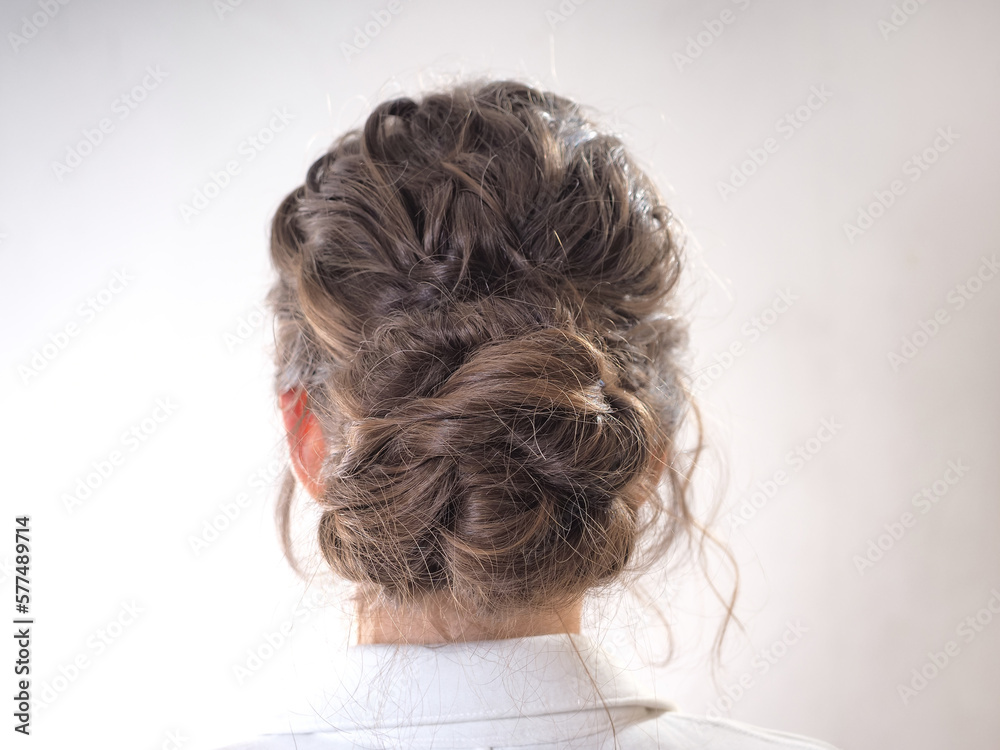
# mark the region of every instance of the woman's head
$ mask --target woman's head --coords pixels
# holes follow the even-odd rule
[[[669,313],[680,266],[675,225],[658,192],[613,135],[602,132],[569,100],[514,81],[464,85],[417,100],[400,98],[378,105],[360,130],[346,133],[309,170],[305,182],[284,199],[273,221],[271,253],[279,277],[269,297],[275,315],[277,386],[292,414],[312,419],[322,437],[308,483],[322,509],[318,535],[321,554],[338,575],[360,584],[359,591],[402,606],[448,600],[472,618],[495,621],[568,604],[626,572],[646,532],[657,527],[660,553],[693,524],[686,501],[688,473],[676,437],[690,406],[678,362],[686,338],[683,323]],[[279,504],[279,520],[287,552],[292,479]]]

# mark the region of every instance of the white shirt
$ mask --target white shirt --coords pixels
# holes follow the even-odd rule
[[[795,735],[761,729],[733,721],[708,719],[682,714],[673,704],[658,697],[651,686],[643,685],[587,635],[552,634],[504,640],[404,646],[373,644],[349,646],[344,667],[338,666],[340,684],[315,694],[301,708],[283,713],[268,730],[256,731],[253,739],[229,746],[224,750],[339,750],[349,748],[394,748],[446,750],[458,748],[600,750],[616,748],[611,729],[612,720],[620,750],[833,750],[831,745]],[[600,688],[601,702],[586,669]]]

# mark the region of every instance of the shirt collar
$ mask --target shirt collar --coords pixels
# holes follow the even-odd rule
[[[601,721],[611,712],[620,717],[648,717],[677,709],[673,704],[657,697],[650,681],[645,682],[613,658],[588,636],[562,633],[491,641],[478,641],[428,645],[400,645],[370,644],[348,646],[335,667],[340,684],[321,692],[308,701],[308,708],[291,715],[284,730],[297,732],[375,730],[382,732],[407,729],[411,735],[446,724],[476,726],[480,732],[484,723],[537,735],[529,718],[556,715],[578,727]]]

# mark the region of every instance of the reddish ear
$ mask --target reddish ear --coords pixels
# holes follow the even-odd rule
[[[287,432],[292,433],[296,432],[303,413],[306,409],[307,401],[307,396],[304,389],[297,389],[284,392],[279,397],[279,405],[282,411],[285,428]]]
[[[321,497],[323,493],[321,474],[323,463],[325,459],[325,443],[320,425],[314,414],[308,408],[308,399],[304,389],[296,389],[279,394],[279,405],[281,409],[294,471],[305,489],[315,498]]]

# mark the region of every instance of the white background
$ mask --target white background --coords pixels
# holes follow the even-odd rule
[[[985,608],[1000,588],[997,487],[1000,278],[987,279],[961,309],[948,298],[998,252],[1000,5],[982,0],[893,4],[889,2],[675,2],[493,3],[405,1],[355,54],[346,49],[386,4],[246,0],[226,13],[210,0],[150,3],[75,0],[47,17],[37,1],[3,4],[0,49],[0,275],[4,475],[3,612],[13,617],[13,518],[32,515],[33,689],[52,701],[33,716],[31,747],[196,747],[238,727],[224,717],[273,698],[304,663],[326,670],[313,648],[348,642],[339,607],[298,609],[304,592],[281,558],[271,521],[282,442],[271,394],[268,329],[254,309],[268,288],[267,224],[276,206],[330,141],[386,96],[419,92],[457,74],[516,77],[595,106],[657,180],[687,227],[694,356],[715,453],[729,469],[725,509],[739,508],[760,483],[784,469],[789,480],[738,529],[719,523],[743,568],[745,636],[736,632],[715,684],[706,655],[715,621],[676,606],[675,629],[691,634],[673,666],[655,672],[668,697],[694,713],[721,707],[733,718],[825,739],[844,749],[987,747],[1000,745],[1000,622]],[[950,640],[960,647],[957,655],[905,703],[899,691]],[[845,228],[896,179],[905,188],[864,232],[851,238]],[[68,509],[65,498],[116,449],[123,460],[90,496]],[[945,476],[950,460],[970,467],[924,514],[911,498]],[[796,622],[808,629],[765,673],[751,661]],[[294,633],[242,683],[235,673],[289,619]],[[232,159],[240,170],[195,216],[181,210]],[[778,145],[736,191],[719,188],[768,137]],[[56,166],[104,117],[113,127],[69,172]],[[948,318],[903,365],[889,360],[941,308]],[[292,118],[259,152],[244,140],[269,126],[277,108]],[[191,543],[228,509],[234,519],[201,550]],[[798,110],[797,129],[778,122],[808,102],[812,87],[831,92],[819,108]],[[11,637],[4,638],[4,695],[13,690]],[[915,521],[897,540],[883,535],[907,511]],[[787,457],[798,445],[818,450],[800,469]],[[970,642],[956,629],[979,612],[983,623]],[[810,443],[826,418],[840,425],[831,440]],[[778,316],[765,312],[785,289],[795,302]],[[727,367],[710,368],[735,341],[745,346]],[[881,560],[859,567],[859,558],[882,536]],[[732,702],[720,698],[747,673],[752,684]],[[746,332],[756,317],[772,324],[753,342]],[[624,657],[628,640],[620,631],[606,642]],[[145,80],[132,110],[119,99]],[[177,405],[169,415],[156,410],[156,398]],[[10,702],[1,732],[13,735]],[[925,172],[911,162],[929,148]],[[103,309],[83,314],[90,297]]]

